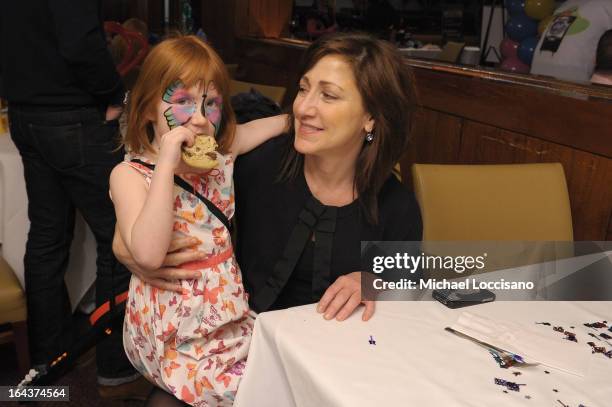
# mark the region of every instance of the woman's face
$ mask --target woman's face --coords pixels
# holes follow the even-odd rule
[[[309,71],[300,80],[299,91],[294,101],[293,108],[295,119],[295,149],[302,154],[325,155],[343,155],[350,151],[360,151],[364,142],[364,136],[367,131],[372,131],[375,122],[364,109],[362,98],[357,88],[354,76],[350,66],[342,57],[335,55],[329,55],[324,57]]]
[[[156,138],[179,126],[185,126],[196,133],[216,136],[221,123],[221,116],[223,100],[212,82],[208,85],[207,90],[198,85],[186,88],[179,80],[168,87],[164,92],[159,101],[154,127]]]

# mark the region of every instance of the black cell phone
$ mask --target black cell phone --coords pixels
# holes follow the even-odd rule
[[[435,289],[432,294],[432,297],[443,304],[450,308],[457,308],[490,302],[494,301],[496,297],[494,293],[486,289],[470,290],[457,290],[445,289],[439,290]]]

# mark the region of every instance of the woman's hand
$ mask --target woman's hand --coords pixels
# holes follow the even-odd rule
[[[318,304],[317,309],[318,313],[324,313],[324,318],[328,320],[335,317],[338,321],[342,321],[349,317],[358,306],[363,303],[365,307],[362,317],[363,322],[369,320],[374,313],[375,305],[375,301],[361,301],[361,272],[354,272],[349,274],[341,276],[327,289]]]
[[[183,279],[193,279],[201,277],[201,273],[198,271],[182,269],[175,267],[184,263],[203,259],[206,253],[196,250],[182,251],[182,249],[188,248],[196,245],[201,242],[194,238],[186,237],[174,238],[171,242],[168,252],[161,268],[153,271],[146,271],[137,266],[124,243],[119,233],[116,228],[113,243],[113,251],[118,260],[128,268],[129,270],[143,281],[157,288],[182,293],[182,288],[178,280]]]

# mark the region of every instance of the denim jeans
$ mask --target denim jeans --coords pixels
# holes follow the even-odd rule
[[[90,107],[67,111],[50,111],[40,107],[9,107],[9,119],[11,136],[22,156],[28,201],[28,215],[31,222],[24,261],[28,316],[29,344],[33,366],[47,363],[54,357],[69,349],[72,339],[70,306],[64,281],[75,222],[75,210],[78,209],[95,236],[97,245],[97,257],[96,302],[98,306],[128,288],[130,274],[115,258],[111,249],[115,223],[114,209],[109,197],[109,176],[113,167],[123,159],[123,151],[118,148],[118,121],[106,122],[100,110]],[[97,344],[97,358],[98,376],[102,379],[119,379],[134,375],[135,371],[123,351],[121,323],[117,327]]]

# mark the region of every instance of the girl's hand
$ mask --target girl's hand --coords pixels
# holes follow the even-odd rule
[[[168,165],[174,171],[180,167],[184,167],[181,157],[181,151],[183,144],[187,145],[188,147],[193,146],[196,134],[188,128],[183,126],[179,126],[162,135],[160,142],[160,148],[157,165]]]
[[[336,317],[336,320],[342,321],[349,317],[358,306],[363,303],[365,307],[362,317],[363,322],[369,320],[374,313],[375,305],[375,301],[362,301],[361,296],[361,284],[362,272],[354,272],[339,277],[325,292],[317,306],[317,312],[324,313],[324,318],[328,320]]]
[[[199,243],[197,239],[189,237],[182,237],[173,239],[171,243],[161,268],[153,271],[146,271],[136,265],[124,243],[119,233],[116,228],[113,243],[113,251],[118,260],[123,264],[135,275],[145,282],[157,288],[182,293],[182,287],[178,280],[185,279],[195,279],[201,277],[201,273],[197,271],[178,268],[177,266],[187,262],[204,259],[205,253],[197,250],[183,251],[181,250],[193,246]]]

